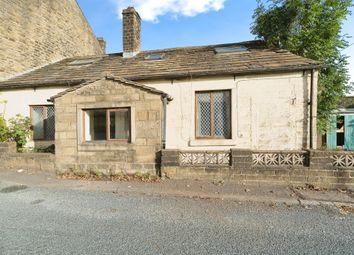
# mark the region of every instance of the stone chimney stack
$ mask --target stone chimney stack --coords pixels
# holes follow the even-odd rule
[[[140,52],[140,45],[141,23],[141,19],[139,15],[134,8],[135,7],[128,7],[127,9],[123,10],[123,14],[122,12],[123,18],[123,57],[126,58],[134,57],[136,54]]]
[[[102,37],[98,37],[97,39],[102,50],[103,54],[106,54],[106,42],[104,38]]]

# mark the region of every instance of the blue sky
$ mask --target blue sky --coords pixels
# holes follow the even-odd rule
[[[252,15],[256,5],[256,0],[245,0],[241,1],[231,0],[77,0],[96,35],[104,37],[107,42],[107,51],[109,53],[122,51],[122,26],[119,13],[121,9],[129,5],[133,5],[138,8],[143,19],[142,28],[142,50],[176,47],[224,43],[241,41],[254,39],[254,37],[250,32],[250,25],[252,22]],[[344,52],[350,56],[350,72],[354,83],[354,37],[349,41],[353,45]],[[354,15],[351,15],[344,25],[343,29],[343,33],[354,36]]]

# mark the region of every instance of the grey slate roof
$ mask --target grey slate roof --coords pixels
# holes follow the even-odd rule
[[[345,108],[349,109],[350,108],[354,108],[354,96],[346,96],[348,97],[343,97],[340,103],[339,107],[341,108]]]
[[[295,55],[285,50],[273,49],[266,48],[263,41],[249,41],[240,43],[179,48],[143,51],[133,58],[123,58],[121,53],[97,56],[69,58],[11,79],[0,82],[0,89],[12,89],[29,87],[48,86],[74,86],[84,82],[97,79],[107,73],[133,81],[137,81],[153,79],[166,79],[220,75],[234,75],[260,73],[280,71],[307,70],[320,67],[318,62]],[[244,52],[224,53],[216,54],[215,49],[219,47],[239,47],[240,45],[249,49]],[[164,58],[156,60],[147,60],[146,58],[152,55],[160,55]]]

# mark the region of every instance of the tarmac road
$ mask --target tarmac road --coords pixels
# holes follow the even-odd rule
[[[320,207],[303,208],[299,206],[275,206],[208,199],[202,200],[168,196],[166,197],[114,193],[42,188],[11,187],[6,189],[0,189],[0,254],[354,254],[354,214],[342,215],[336,209]]]

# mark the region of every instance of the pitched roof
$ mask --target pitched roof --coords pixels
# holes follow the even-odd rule
[[[128,80],[120,77],[116,77],[112,75],[107,75],[103,78],[101,78],[84,82],[79,85],[70,88],[64,91],[59,93],[56,95],[51,97],[49,101],[52,101],[69,93],[77,90],[83,87],[93,83],[99,80],[103,80],[104,79],[119,82],[129,86],[132,86],[150,92],[150,93],[159,94],[166,98],[170,101],[174,100],[171,96],[164,92],[155,88],[144,85],[140,83]]]
[[[306,70],[320,67],[318,62],[295,55],[285,50],[273,49],[266,48],[263,41],[250,41],[239,43],[166,49],[159,50],[143,51],[133,58],[123,58],[121,53],[97,56],[69,58],[46,66],[23,75],[0,82],[0,89],[12,88],[20,88],[37,86],[61,86],[65,85],[70,86],[101,77],[103,73],[110,73],[115,76],[134,81],[154,79],[163,79],[206,76],[217,75],[233,75],[259,73],[279,71]],[[242,50],[228,53],[223,52],[225,49],[245,47],[245,51]]]
[[[340,103],[339,107],[342,108],[354,108],[354,96],[346,96],[348,97],[343,97]]]

